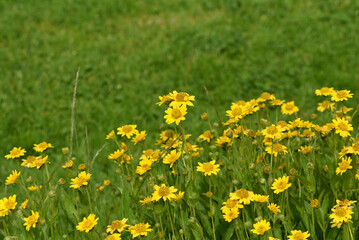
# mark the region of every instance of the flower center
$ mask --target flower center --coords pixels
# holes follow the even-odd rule
[[[237,201],[233,200],[229,200],[226,202],[226,206],[229,208],[233,208],[237,205]]]
[[[305,238],[304,234],[300,232],[296,232],[293,236],[293,239],[298,240],[303,240]]]
[[[5,207],[8,209],[12,209],[14,204],[13,203],[10,199],[9,202],[8,200],[5,204]]]
[[[338,124],[338,129],[342,131],[347,131],[347,124],[346,124],[342,122]]]
[[[354,151],[359,151],[359,143],[355,143],[352,147]]]
[[[294,109],[294,106],[291,104],[287,104],[285,108],[286,108],[287,111],[290,111]]]
[[[111,226],[113,230],[114,229],[121,229],[123,225],[121,221],[117,220],[113,222]]]
[[[210,172],[214,170],[214,165],[210,163],[204,163],[203,166],[204,171],[206,172]]]
[[[240,116],[242,113],[242,109],[240,107],[236,107],[232,109],[232,115],[235,116]]]
[[[139,225],[138,223],[135,227],[135,231],[138,233],[141,233],[146,231],[147,228],[145,224],[141,223]]]
[[[92,223],[93,222],[89,220],[85,220],[83,223],[83,227],[87,229],[91,227]]]
[[[29,215],[27,222],[28,220],[28,225],[32,225],[36,223],[37,221],[37,220],[36,216],[31,215],[30,217]]]
[[[132,132],[133,129],[132,126],[124,126],[122,129],[122,130],[124,133],[128,133]]]
[[[184,102],[188,101],[188,94],[183,92],[181,92],[177,94],[175,98],[176,101],[179,102]]]
[[[177,119],[181,117],[182,115],[181,111],[178,109],[173,109],[171,113],[172,118]]]
[[[282,150],[282,146],[279,144],[274,144],[273,147],[273,152],[278,152]]]
[[[277,183],[277,188],[280,189],[284,189],[286,187],[287,183],[285,181],[281,181]]]
[[[337,97],[340,99],[346,98],[347,97],[347,93],[344,91],[337,91]]]
[[[278,130],[276,126],[271,126],[267,129],[267,133],[270,134],[274,135],[275,134],[279,131]]]
[[[161,187],[158,192],[158,193],[161,197],[168,196],[170,193],[170,189],[167,187]]]
[[[247,190],[245,189],[241,189],[239,190],[238,190],[236,195],[241,199],[244,199],[249,197],[249,194]]]

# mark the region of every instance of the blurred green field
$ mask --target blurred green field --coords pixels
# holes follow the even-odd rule
[[[125,124],[137,124],[139,129],[148,131],[149,137],[155,138],[160,124],[164,122],[162,109],[155,105],[159,96],[174,90],[187,92],[196,96],[195,108],[190,111],[185,122],[186,128],[199,133],[207,127],[198,120],[201,113],[207,110],[211,119],[215,119],[214,110],[203,88],[204,84],[214,98],[223,117],[233,100],[257,98],[262,91],[274,92],[280,98],[293,99],[301,109],[302,115],[307,116],[316,110],[315,89],[324,86],[332,86],[338,89],[348,89],[355,93],[354,99],[350,100],[352,107],[358,101],[359,91],[359,37],[359,2],[351,0],[312,1],[308,0],[290,1],[246,0],[186,0],[172,1],[158,0],[148,1],[117,0],[102,1],[88,0],[76,1],[68,0],[38,1],[2,0],[0,4],[0,105],[1,112],[0,129],[0,155],[4,156],[14,146],[21,146],[29,149],[35,142],[48,141],[58,148],[70,145],[71,105],[76,70],[81,67],[77,96],[75,152],[86,156],[85,139],[85,127],[88,129],[91,155],[105,142],[104,137],[110,130]],[[0,172],[8,168],[2,165]]]

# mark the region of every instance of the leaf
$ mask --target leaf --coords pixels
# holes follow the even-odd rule
[[[190,224],[189,228],[190,227],[191,232],[196,240],[203,240],[203,236],[204,236],[203,230],[202,228],[196,219],[194,219],[194,221]]]
[[[234,224],[230,224],[230,227],[228,228],[227,229],[225,233],[226,234],[224,234],[222,239],[225,240],[230,240],[234,232]]]

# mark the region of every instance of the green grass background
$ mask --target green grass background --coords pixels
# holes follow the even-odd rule
[[[223,116],[233,100],[257,98],[262,91],[269,91],[284,99],[295,101],[305,117],[315,111],[317,101],[322,99],[314,96],[314,90],[323,86],[332,86],[338,89],[349,89],[357,95],[348,105],[354,106],[358,103],[359,87],[359,2],[354,0],[300,0],[296,1],[246,0],[146,0],[104,0],[53,0],[45,1],[25,0],[1,0],[0,5],[0,156],[4,156],[14,146],[31,148],[33,143],[49,141],[59,148],[70,145],[71,105],[76,70],[81,68],[77,94],[75,151],[82,152],[85,157],[85,127],[88,129],[90,146],[92,155],[105,141],[104,136],[111,130],[123,124],[137,124],[139,129],[147,131],[154,138],[160,125],[164,123],[164,109],[155,105],[159,97],[173,90],[184,91],[196,96],[195,108],[190,108],[185,125],[194,134],[206,129],[206,125],[198,120],[201,113],[207,110],[212,120],[216,120],[213,108],[203,88],[204,84],[215,100]],[[0,170],[8,172],[8,168],[2,164]]]

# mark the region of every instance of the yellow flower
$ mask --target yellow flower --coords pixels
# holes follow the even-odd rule
[[[21,173],[22,172],[17,172],[17,170],[12,171],[12,174],[11,174],[7,177],[6,182],[5,184],[8,185],[15,184],[19,177]]]
[[[33,149],[37,152],[43,152],[49,148],[53,148],[54,146],[50,143],[44,142],[42,142],[38,144],[34,144],[34,145]]]
[[[170,168],[172,168],[173,164],[178,160],[181,155],[181,153],[176,151],[177,150],[172,150],[171,152],[164,157],[163,162],[165,164],[170,164]]]
[[[25,221],[24,226],[25,226],[27,231],[31,231],[30,230],[31,227],[35,228],[38,221],[39,216],[39,212],[34,212],[32,209],[32,215],[28,216],[30,217],[24,218],[22,219]]]
[[[33,191],[37,191],[41,189],[42,189],[42,185],[36,186],[38,185],[36,185],[28,187],[29,190],[35,192]]]
[[[142,205],[146,205],[151,203],[153,201],[152,196],[151,196],[144,198],[144,199],[139,201]]]
[[[313,199],[310,204],[312,208],[318,208],[319,204],[319,203],[318,199]]]
[[[275,194],[277,194],[284,191],[289,188],[292,184],[287,182],[289,181],[289,176],[284,176],[281,178],[275,179],[274,183],[272,185],[271,189],[273,189]]]
[[[226,136],[220,136],[216,141],[216,145],[222,148],[230,147],[233,143],[231,139]]]
[[[299,150],[298,148],[298,151],[304,153],[302,154],[307,154],[311,151],[312,147],[310,146],[306,146],[308,145],[304,146],[301,146]]]
[[[151,226],[147,223],[140,223],[133,226],[131,226],[130,225],[129,230],[132,235],[132,238],[134,238],[138,236],[147,236],[147,232],[151,232],[153,230],[149,228]]]
[[[280,240],[280,239],[272,237],[269,237],[269,240]]]
[[[220,170],[219,168],[219,164],[215,164],[215,160],[212,161],[204,163],[198,163],[197,170],[199,172],[203,172],[205,176],[210,175],[212,174],[217,175],[217,174]]]
[[[16,199],[16,195],[14,195],[7,198],[6,197],[0,200],[0,217],[2,217],[8,215],[11,211],[11,210],[15,209],[15,208],[17,204]]]
[[[172,186],[170,187],[168,187],[164,184],[162,184],[161,187],[157,185],[153,186],[155,187],[155,191],[152,195],[152,200],[154,201],[158,201],[162,198],[165,202],[168,199],[170,201],[174,198],[176,197],[174,193],[177,192],[177,189]]]
[[[173,91],[173,92],[169,94],[170,96],[173,100],[170,104],[171,107],[176,105],[193,106],[193,103],[190,101],[195,101],[195,96],[190,96],[188,93],[182,92]]]
[[[42,157],[43,156],[39,156],[32,162],[31,167],[31,168],[35,168],[39,169],[45,164],[50,162],[46,161],[48,160],[48,156]]]
[[[245,115],[245,111],[244,106],[233,103],[231,107],[231,110],[226,111],[227,114],[225,114],[231,118],[229,119],[233,119],[236,122],[243,118]]]
[[[134,142],[135,145],[140,142],[141,142],[145,141],[146,135],[147,137],[146,131],[142,131],[140,132],[136,132],[136,136],[130,141]]]
[[[29,201],[27,198],[20,206],[21,209],[26,209],[29,202]]]
[[[175,198],[174,196],[173,201],[177,202],[178,201],[182,199],[184,195],[184,192],[180,191],[179,190],[178,194],[175,194]]]
[[[340,91],[335,91],[331,93],[331,100],[334,101],[339,102],[347,100],[348,98],[352,98],[353,97],[353,93],[349,93],[351,92],[348,90],[338,90]]]
[[[352,153],[356,155],[359,155],[359,142],[355,142],[351,147],[348,148],[350,149],[348,149],[350,153]]]
[[[274,100],[275,99],[275,95],[273,94],[271,94],[267,92],[263,92],[259,98],[256,100],[259,102],[265,102],[270,100]]]
[[[210,142],[211,140],[212,138],[213,140],[213,136],[209,130],[206,131],[202,134],[199,136],[199,138],[205,141]]]
[[[278,99],[275,99],[273,100],[269,103],[273,106],[280,106],[286,101]]]
[[[223,202],[224,207],[223,205],[221,208],[222,212],[226,214],[229,211],[235,209],[243,208],[244,206],[241,204],[240,204],[238,199],[229,199],[225,202]]]
[[[281,212],[280,207],[273,203],[270,203],[268,206],[268,208],[271,212],[275,214],[276,213]]]
[[[276,158],[279,153],[281,154],[285,154],[288,153],[287,148],[287,147],[279,143],[273,143],[275,144],[268,145],[265,149],[266,152],[270,154],[274,154],[274,155]]]
[[[67,160],[69,161],[65,162],[64,166],[63,164],[62,167],[63,168],[72,168],[74,164],[73,160]]]
[[[159,106],[161,106],[163,104],[168,104],[173,101],[173,97],[169,94],[163,96],[159,96],[160,102],[155,103]]]
[[[110,180],[104,180],[104,184],[105,186],[109,186],[111,184]]]
[[[231,208],[233,209],[228,209],[225,213],[223,217],[224,217],[225,221],[230,222],[234,219],[238,217],[239,216],[239,212],[238,208]]]
[[[140,166],[137,166],[136,171],[137,174],[142,175],[151,169],[153,161],[149,159],[145,159],[139,162]]]
[[[258,235],[264,235],[264,233],[270,229],[271,229],[270,224],[270,223],[265,220],[262,220],[258,222],[253,225],[254,229],[253,229],[250,231]]]
[[[130,139],[132,135],[136,134],[138,131],[137,129],[136,131],[137,125],[124,125],[124,126],[117,128],[117,134],[122,136],[120,137],[122,137],[126,136],[129,140]]]
[[[285,130],[280,126],[277,126],[273,124],[272,125],[268,127],[263,130],[262,129],[262,133],[265,137],[273,139],[280,139],[283,134],[281,133]]]
[[[187,114],[187,110],[186,105],[178,106],[179,105],[174,105],[173,108],[169,107],[165,112],[167,115],[164,116],[165,119],[167,124],[170,124],[175,122],[178,126],[180,122],[180,121],[185,120],[185,117],[183,117]]]
[[[107,228],[106,232],[108,232],[112,234],[116,231],[120,233],[125,230],[125,228],[129,226],[130,225],[126,224],[126,223],[128,219],[126,218],[121,219],[123,220],[116,220],[111,223],[111,225],[108,225]]]
[[[18,158],[25,155],[26,151],[25,149],[21,149],[21,147],[14,147],[10,152],[9,154],[4,157],[7,159],[13,159]]]
[[[122,150],[118,150],[120,149],[117,150],[113,153],[108,156],[108,159],[116,160],[120,158],[124,153],[124,151]]]
[[[330,110],[330,111],[334,110],[335,104],[329,101],[324,101],[320,103],[318,103],[318,105],[317,110],[321,112],[324,112],[326,110]]]
[[[24,167],[30,168],[33,164],[34,160],[35,162],[37,157],[33,156],[28,156],[27,159],[23,159],[21,165],[22,166],[26,166]]]
[[[318,96],[328,96],[332,94],[334,92],[334,88],[323,87],[323,88],[315,90],[315,94]]]
[[[294,103],[294,101],[293,101],[286,103],[281,106],[281,110],[283,114],[290,115],[299,111],[299,109]]]
[[[342,137],[346,137],[352,135],[348,132],[350,131],[354,130],[353,129],[352,125],[344,118],[335,118],[337,119],[333,119],[334,127],[335,125],[336,133],[338,134]]]
[[[85,170],[86,169],[86,165],[84,164],[80,164],[78,168],[80,170]]]
[[[107,236],[105,240],[121,240],[121,235],[122,234],[117,233]]]
[[[353,161],[352,160],[349,156],[347,159],[343,159],[342,162],[338,163],[339,167],[337,167],[336,172],[337,175],[343,175],[341,174],[345,172],[349,169],[352,169],[353,167],[349,164]]]
[[[87,217],[88,218],[84,217],[82,222],[79,223],[76,227],[77,230],[81,231],[85,231],[87,233],[94,228],[95,224],[96,225],[99,218],[94,219],[96,218],[95,214],[91,214]]]
[[[266,195],[254,194],[254,198],[253,196],[254,201],[261,203],[264,203],[269,201],[269,195]]]
[[[345,114],[354,109],[352,108],[348,108],[344,106],[342,107],[337,111],[335,111],[339,114]]]
[[[308,232],[303,232],[299,230],[293,230],[292,232],[291,230],[291,235],[288,236],[288,240],[307,240],[310,235]]]
[[[70,180],[72,181],[70,187],[76,189],[80,188],[81,186],[88,185],[88,181],[90,180],[91,176],[91,174],[84,171],[83,171],[77,175],[79,176]]]
[[[243,189],[236,190],[235,192],[231,193],[230,194],[230,199],[235,200],[239,200],[239,203],[243,203],[244,205],[248,205],[253,200],[254,194],[252,191],[248,191],[248,190],[241,188]]]
[[[107,134],[105,138],[106,140],[111,139],[115,136],[115,131],[113,130],[108,134]]]

